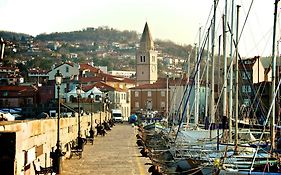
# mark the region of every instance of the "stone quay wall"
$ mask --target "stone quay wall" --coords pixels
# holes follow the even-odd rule
[[[41,167],[47,167],[51,165],[52,160],[50,157],[50,153],[56,149],[57,137],[57,118],[51,118],[47,119],[14,121],[0,121],[0,169],[4,168],[9,174],[20,175],[34,175],[35,173],[33,162],[40,162]],[[78,135],[78,118],[76,115],[75,117],[63,118],[60,119],[60,143],[62,151],[66,153],[63,158],[64,159],[70,157],[70,145],[72,141],[75,141]],[[91,118],[90,114],[85,116],[85,114],[80,117],[80,132],[82,137],[84,138],[88,135],[90,128]],[[102,122],[110,117],[110,113],[93,113],[93,128],[96,134],[96,126],[101,120]]]

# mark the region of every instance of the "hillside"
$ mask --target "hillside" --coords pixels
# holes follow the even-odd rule
[[[135,31],[127,31],[129,30],[121,31],[107,27],[100,27],[96,28],[89,28],[78,31],[45,34],[41,34],[34,37],[26,34],[2,31],[0,31],[0,37],[4,38],[4,40],[10,40],[15,45],[17,52],[13,52],[10,48],[6,48],[5,53],[7,57],[6,62],[25,62],[24,64],[29,67],[39,67],[43,69],[49,69],[54,64],[59,64],[64,61],[81,62],[88,62],[93,61],[96,66],[107,66],[109,70],[135,70],[135,55],[139,42],[141,34],[139,34]],[[155,42],[156,50],[159,51],[159,57],[166,58],[185,60],[193,48],[191,45],[185,46],[178,45],[171,41],[165,41],[157,39]],[[159,60],[158,63],[159,69],[159,73],[169,72],[169,68],[173,69],[182,67],[182,64],[177,65]],[[192,55],[191,61],[195,55]],[[16,57],[17,60],[13,59]]]

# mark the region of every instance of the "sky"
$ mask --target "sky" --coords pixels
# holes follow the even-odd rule
[[[213,0],[98,0],[22,0],[0,0],[0,13],[1,17],[0,30],[19,32],[29,34],[35,36],[42,33],[65,32],[77,30],[81,30],[88,27],[108,26],[120,30],[133,30],[141,33],[144,27],[145,22],[147,21],[154,39],[170,40],[178,44],[193,44],[199,42],[199,27],[205,28],[211,23],[207,21],[213,5]],[[244,31],[241,37],[239,50],[246,56],[269,55],[271,51],[272,39],[273,14],[274,0],[255,0]],[[239,26],[242,28],[251,0],[236,0],[236,4],[242,5],[240,12],[241,16]],[[222,22],[221,18],[224,11],[224,1],[220,0],[217,15],[216,37],[221,36]],[[202,30],[202,38],[206,30]]]

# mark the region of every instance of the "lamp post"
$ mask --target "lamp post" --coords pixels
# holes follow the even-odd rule
[[[109,107],[110,101],[108,95],[108,93],[107,93],[104,99],[105,108],[106,116],[106,120],[107,118],[107,114]]]
[[[61,158],[63,154],[62,153],[60,146],[60,87],[62,80],[62,75],[58,69],[57,72],[55,75],[55,80],[57,87],[58,106],[57,126],[57,140],[55,153],[53,161],[54,161],[54,169],[57,174],[60,174],[62,170],[61,162],[62,164]]]
[[[100,127],[102,124],[101,120],[102,116],[101,118],[102,114],[103,106],[103,101],[101,97],[100,100],[100,104],[101,102],[100,107]]]
[[[92,108],[94,95],[92,91],[90,95],[91,101],[91,120],[90,133],[90,137],[94,136],[92,134],[91,136],[91,132],[93,134],[94,133],[93,128],[93,113]]]
[[[77,97],[78,109],[78,131],[77,135],[78,149],[82,149],[83,147],[83,141],[81,137],[80,126],[80,97],[82,89],[81,90],[81,85],[79,84],[76,88]]]

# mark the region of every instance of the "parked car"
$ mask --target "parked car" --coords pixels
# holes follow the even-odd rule
[[[14,121],[15,120],[15,116],[11,115],[13,114],[8,113],[0,112],[0,120],[3,121]]]

